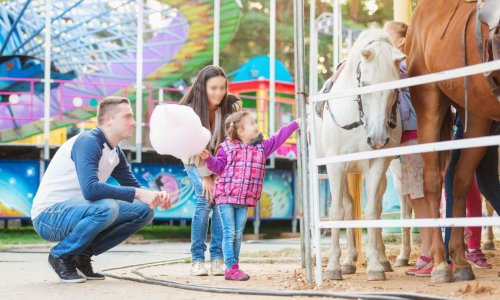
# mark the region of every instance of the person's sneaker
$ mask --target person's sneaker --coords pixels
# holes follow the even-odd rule
[[[203,262],[195,262],[193,263],[192,264],[191,271],[191,275],[196,276],[206,276],[208,275],[208,271],[205,266],[205,263]]]
[[[217,260],[211,261],[211,275],[214,276],[221,276],[225,275],[224,267],[224,263],[223,260],[219,260],[221,259]]]
[[[407,269],[405,272],[406,275],[415,275],[415,273],[427,267],[432,266],[432,259],[428,257],[422,256],[420,256],[419,259],[420,260],[424,261],[426,264],[422,266],[417,266]]]
[[[245,281],[249,280],[250,277],[244,272],[241,270],[239,268],[238,264],[233,264],[230,269],[226,269],[225,274],[225,276],[224,274],[226,280],[237,281]]]
[[[86,281],[86,278],[81,276],[77,273],[76,269],[70,258],[56,258],[51,254],[49,253],[48,262],[58,276],[62,282],[71,283],[81,283]]]
[[[72,256],[72,261],[75,266],[79,272],[80,271],[87,279],[94,280],[104,280],[105,276],[101,274],[97,273],[94,272],[91,263],[91,259],[89,256],[85,255],[74,255],[76,256]]]
[[[430,277],[433,269],[433,265],[432,262],[423,267],[419,270],[414,273],[414,276],[419,277]]]
[[[490,264],[487,260],[485,256],[480,249],[477,250],[473,250],[467,251],[466,256],[468,262],[477,268],[484,269],[490,269],[492,268],[492,264]]]

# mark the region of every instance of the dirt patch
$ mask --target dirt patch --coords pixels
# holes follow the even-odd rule
[[[460,293],[464,295],[481,295],[485,294],[492,295],[494,291],[495,290],[491,287],[480,286],[480,282],[478,282],[474,284],[467,284],[465,288],[464,289],[460,289],[459,292]]]
[[[500,266],[500,250],[484,251],[486,256],[493,265],[494,269],[473,269],[477,280],[466,282],[457,282],[445,284],[430,284],[430,278],[420,278],[403,274],[407,267],[394,268],[394,272],[386,273],[387,281],[367,282],[366,265],[363,261],[358,262],[357,274],[349,275],[344,275],[344,280],[340,281],[325,280],[323,286],[317,287],[306,283],[304,269],[300,268],[300,253],[293,249],[286,249],[278,252],[267,251],[254,253],[246,256],[250,258],[260,257],[283,258],[297,258],[296,262],[289,263],[275,262],[271,264],[265,263],[241,262],[240,267],[250,275],[251,279],[246,282],[233,282],[225,281],[223,277],[215,277],[211,276],[201,277],[189,276],[190,264],[178,264],[158,266],[141,270],[144,274],[155,278],[174,281],[183,283],[200,284],[216,287],[234,287],[254,289],[299,290],[341,291],[352,292],[359,291],[417,293],[467,299],[500,299],[500,287],[498,283],[500,279],[497,273]],[[399,250],[399,245],[387,245],[386,250],[389,258],[394,264]],[[419,252],[414,251],[410,263],[414,262]],[[326,248],[323,256],[328,257]],[[496,248],[500,249],[500,243],[497,243]],[[323,264],[324,271],[327,264]],[[245,255],[241,255],[243,260]]]

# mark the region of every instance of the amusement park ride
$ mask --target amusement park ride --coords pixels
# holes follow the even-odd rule
[[[94,114],[96,101],[107,95],[118,94],[127,95],[134,90],[136,63],[136,1],[128,0],[100,1],[53,1],[51,42],[52,46],[51,79],[51,107],[52,129],[71,126],[91,119]],[[0,143],[13,142],[42,133],[41,123],[43,103],[43,75],[44,63],[42,59],[44,54],[44,1],[28,0],[12,0],[0,3],[2,10],[0,17],[0,93],[2,97],[0,105]],[[143,64],[144,84],[148,86],[147,93],[154,89],[157,100],[159,88],[168,86],[184,76],[193,72],[211,61],[212,49],[213,6],[210,2],[168,1],[148,0],[144,6],[144,25]],[[231,40],[237,29],[240,11],[237,1],[223,1],[221,5],[220,42],[222,46]]]
[[[95,112],[99,99],[109,95],[127,96],[136,107],[136,59],[138,43],[135,36],[137,23],[137,0],[89,1],[52,1],[51,37],[50,130],[49,144],[52,152],[71,136],[83,130],[95,127]],[[29,204],[38,184],[36,180],[28,184],[26,171],[38,178],[43,172],[47,161],[39,159],[44,142],[44,36],[45,20],[44,1],[34,0],[0,1],[0,18],[0,142],[4,160],[0,162],[0,171],[7,176],[5,183],[0,179],[0,188],[7,197],[0,198],[0,217],[28,217]],[[214,3],[209,1],[161,0],[146,0],[144,4],[143,72],[142,103],[143,108],[142,129],[145,133],[140,151],[152,155],[153,151],[147,137],[149,118],[156,104],[177,102],[185,91],[186,85],[181,79],[190,76],[212,61],[214,38]],[[269,57],[256,57],[235,72],[228,89],[243,99],[245,108],[253,111],[262,122],[262,130],[267,135],[271,120],[268,110],[270,94]],[[160,179],[172,183],[164,186],[175,190],[181,201],[167,213],[156,215],[165,219],[187,219],[191,217],[190,190],[185,188],[183,169],[173,164],[162,166],[146,159],[143,164],[136,162],[132,164],[134,172],[147,185],[153,184],[158,190]],[[289,219],[293,214],[292,170],[277,170],[270,173],[268,187],[276,205],[269,203],[263,208],[268,216]],[[289,122],[294,117],[294,87],[291,76],[281,63],[276,63],[276,126]],[[238,0],[223,0],[220,7],[220,47],[226,45],[234,36],[239,24],[241,6]],[[288,160],[297,158],[296,143],[292,137],[278,152],[277,156]],[[128,140],[121,144],[131,159],[136,148],[133,140]],[[20,162],[18,153],[26,149],[34,153],[28,156],[31,161]],[[17,182],[18,189],[26,182],[24,195],[14,192],[13,182]]]

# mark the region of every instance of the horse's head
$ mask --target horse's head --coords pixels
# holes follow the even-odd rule
[[[400,79],[399,65],[406,56],[402,53],[391,44],[389,37],[383,30],[369,30],[363,37],[364,39],[359,41],[362,45],[356,68],[356,76],[359,86],[365,86]],[[362,108],[365,120],[364,120],[367,132],[367,143],[374,149],[379,149],[384,147],[389,141],[389,125],[395,123],[397,94],[395,90],[389,90],[369,94],[361,95]]]

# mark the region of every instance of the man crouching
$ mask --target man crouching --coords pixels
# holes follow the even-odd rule
[[[31,215],[36,232],[44,239],[50,241],[60,241],[50,251],[48,262],[63,282],[83,282],[87,279],[102,280],[104,276],[93,271],[90,257],[103,253],[116,246],[153,220],[155,207],[159,206],[167,210],[170,206],[170,196],[165,192],[150,191],[142,187],[134,176],[119,144],[122,140],[132,137],[135,126],[135,122],[129,99],[121,97],[108,97],[100,101],[97,112],[98,128],[84,132],[66,141],[59,149],[51,161],[42,179],[33,203]],[[121,186],[114,186],[106,183],[110,176],[116,179]],[[83,276],[79,275],[77,268]]]

